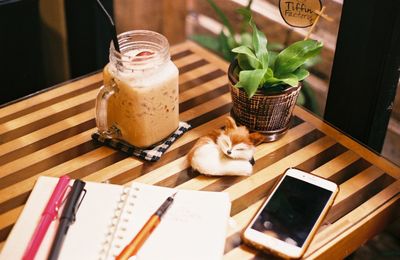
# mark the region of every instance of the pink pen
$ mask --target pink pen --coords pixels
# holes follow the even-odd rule
[[[26,260],[33,260],[44,237],[52,221],[57,217],[58,209],[60,208],[63,198],[68,186],[70,179],[69,177],[65,175],[60,178],[43,212],[42,213],[40,221],[37,226],[27,247],[24,254],[23,259]]]

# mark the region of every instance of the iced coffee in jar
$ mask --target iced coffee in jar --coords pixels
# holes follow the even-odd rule
[[[117,35],[120,46],[120,53],[115,50],[111,42],[109,62],[103,70],[104,84],[97,97],[96,104],[96,122],[100,134],[106,137],[120,139],[132,145],[139,147],[149,147],[155,145],[169,136],[178,128],[179,121],[178,80],[178,68],[170,61],[169,44],[165,37],[155,32],[143,30],[134,30]]]

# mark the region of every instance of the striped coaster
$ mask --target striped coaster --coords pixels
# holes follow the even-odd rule
[[[192,127],[188,123],[184,122],[180,122],[178,129],[160,144],[150,148],[138,148],[120,140],[108,138],[105,137],[96,132],[92,134],[92,138],[96,141],[111,147],[118,150],[122,151],[130,155],[133,155],[141,159],[148,161],[154,162],[159,160],[164,153],[173,143],[177,139],[190,129]]]

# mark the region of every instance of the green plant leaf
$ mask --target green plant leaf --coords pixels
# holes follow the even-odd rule
[[[246,32],[240,35],[240,44],[246,46],[250,48],[252,47],[252,35],[250,33]]]
[[[232,61],[233,60],[235,56],[231,51],[231,49],[228,44],[228,38],[222,30],[218,36],[218,40],[220,45],[220,52],[224,58],[224,59],[228,61]]]
[[[213,0],[207,0],[210,5],[214,10],[218,16],[221,20],[224,25],[228,30],[230,34],[230,36],[234,36],[234,34],[235,34],[232,26],[226,16],[223,12],[217,5]]]
[[[278,52],[276,51],[280,51],[284,49],[284,45],[280,43],[276,42],[274,43],[268,42],[267,47],[267,48],[269,52],[273,51]]]
[[[286,84],[290,85],[290,86],[294,87],[298,85],[299,81],[296,75],[292,74],[288,75],[284,78],[279,79]]]
[[[268,79],[271,78],[273,78],[274,74],[273,76],[273,72],[271,68],[267,68],[267,70],[264,76],[262,84],[263,83]]]
[[[240,14],[242,17],[245,23],[249,24],[252,18],[252,16],[250,8],[240,8],[236,9],[236,12]]]
[[[266,88],[267,88],[278,85],[282,84],[282,80],[280,79],[278,79],[274,77],[269,77],[264,79],[264,85],[262,85]]]
[[[277,84],[279,85],[270,86],[266,87],[266,86],[262,89],[265,91],[263,91],[265,95],[267,95],[273,93],[280,93],[286,89],[286,87],[284,85],[280,84],[281,85]]]
[[[296,103],[297,105],[304,106],[306,102],[306,98],[303,92],[301,91],[299,94],[298,99],[297,97]]]
[[[252,57],[256,58],[254,53],[253,52],[249,47],[245,46],[241,46],[237,47],[231,50],[232,52],[237,53],[242,53]]]
[[[253,37],[252,35],[253,44],[256,56],[260,61],[264,69],[268,68],[268,61],[269,57],[267,47],[267,41],[266,37],[262,31],[258,30],[257,26],[251,20],[251,26],[253,30]]]
[[[261,68],[261,67],[260,63],[256,60],[251,58],[249,58],[249,56],[240,53],[240,54],[237,55],[236,58],[238,61],[239,66],[241,70],[248,70]]]
[[[247,5],[246,8],[247,9],[249,9],[250,10],[253,0],[249,0]]]
[[[318,55],[316,56],[311,58],[307,60],[304,64],[304,68],[310,68],[314,66],[322,61],[322,59],[320,55]]]
[[[253,1],[249,1],[248,6],[245,8],[241,8],[237,9],[237,12],[243,16],[244,20],[248,22],[252,28],[253,33],[252,34],[252,47],[254,48],[257,59],[261,62],[263,68],[268,68],[268,59],[269,59],[267,47],[267,41],[266,37],[262,31],[260,31],[252,20],[252,16],[250,6],[252,2]]]
[[[268,56],[269,54],[269,68],[274,68],[274,65],[276,58],[278,54],[278,53],[273,51],[269,51]]]
[[[308,77],[310,73],[305,69],[300,67],[300,68],[297,69],[292,73],[297,77],[298,81],[302,81],[303,80],[307,77]]]
[[[279,53],[276,59],[274,69],[275,75],[279,76],[286,75],[293,73],[296,69],[302,65],[309,59],[319,54],[323,44],[317,41],[311,40],[305,40],[299,41],[294,43]]]
[[[272,69],[271,72],[272,76],[268,77],[267,78],[267,74],[264,78],[263,86],[264,88],[268,88],[273,87],[279,85],[284,85],[297,86],[299,81],[296,75],[292,74],[286,75],[283,77],[277,77],[272,74]]]
[[[240,28],[240,33],[242,33],[246,32],[246,29],[250,20],[249,17],[251,17],[251,7],[253,0],[249,0],[247,6],[244,8],[240,8],[236,10],[236,12],[242,15],[242,22]],[[241,9],[243,9],[246,11],[243,13],[241,13]]]
[[[235,38],[231,36],[227,36],[227,44],[230,50],[231,49],[232,49],[238,46],[238,45],[235,39],[233,39]]]
[[[311,111],[317,115],[322,116],[321,112],[319,108],[318,103],[315,92],[311,86],[307,81],[303,81],[302,86],[301,92],[305,98],[304,106]]]
[[[220,44],[218,39],[214,36],[204,35],[195,34],[191,36],[190,35],[190,39],[194,41],[204,47],[216,52],[220,52]]]
[[[252,50],[246,46],[240,46],[238,47],[231,50],[231,51],[239,54],[237,57],[240,68],[244,70],[255,69],[261,68],[261,64],[260,62],[256,57]]]
[[[254,70],[244,70],[240,71],[239,76],[239,82],[236,84],[238,88],[239,87],[243,88],[246,92],[248,97],[251,98],[256,92],[258,88],[263,80],[264,76],[267,71],[267,69],[256,69]]]

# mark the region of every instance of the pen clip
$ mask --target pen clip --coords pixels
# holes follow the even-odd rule
[[[72,186],[70,185],[68,185],[64,193],[63,198],[63,199],[60,204],[58,208],[57,206],[57,215],[54,216],[54,219],[60,219],[60,214],[61,214],[60,210],[63,205],[64,204],[65,204],[67,200],[70,195],[72,190]],[[68,190],[69,188],[69,192]]]
[[[76,213],[77,213],[84,198],[86,194],[87,190],[85,189],[83,189],[83,194],[81,194],[81,198],[74,211],[73,216],[72,223],[74,223],[76,219]]]

